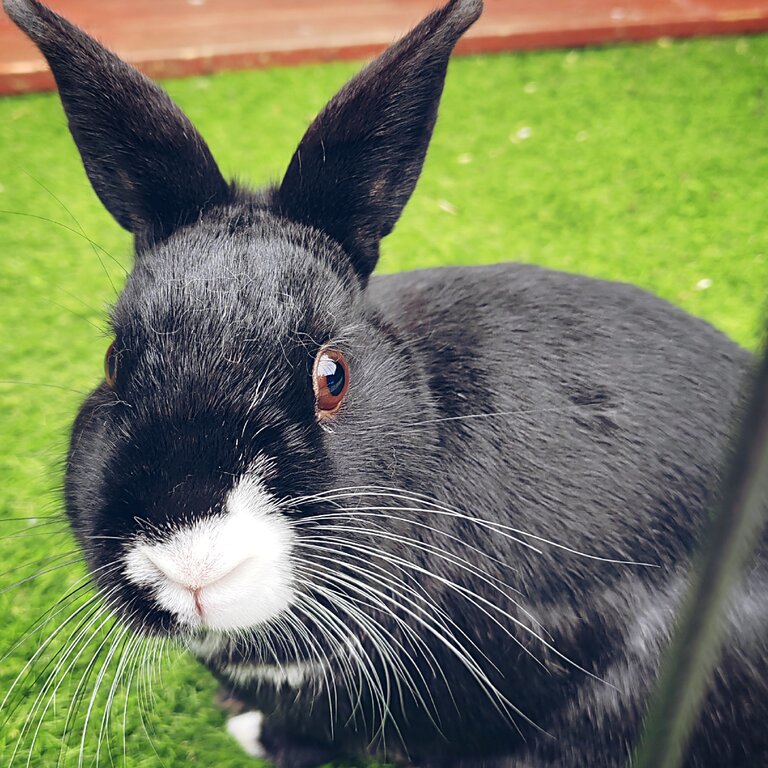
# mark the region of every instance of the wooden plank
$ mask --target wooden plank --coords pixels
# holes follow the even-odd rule
[[[282,65],[373,56],[426,15],[437,3],[433,0],[211,0],[80,0],[50,0],[50,6],[94,35],[153,77],[185,76],[222,70]],[[767,31],[768,27],[768,0],[509,0],[486,0],[485,14],[458,46],[458,53],[478,53],[552,47],[571,47],[630,40]],[[41,56],[4,14],[0,14],[0,95],[51,89],[54,83]]]

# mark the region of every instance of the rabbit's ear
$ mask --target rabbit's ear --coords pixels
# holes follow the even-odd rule
[[[33,40],[47,59],[55,77],[71,131],[94,189],[104,205],[122,226],[135,234],[138,249],[167,237],[174,229],[196,220],[205,207],[228,200],[230,192],[205,142],[182,112],[159,87],[76,27],[35,0],[4,0],[5,9],[14,22]]]
[[[278,205],[283,215],[323,230],[344,246],[363,281],[371,274],[378,258],[380,239],[390,233],[412,193],[421,171],[433,129],[450,55],[458,39],[481,14],[482,0],[455,0],[433,13],[344,86],[311,124],[294,155],[278,192]]]

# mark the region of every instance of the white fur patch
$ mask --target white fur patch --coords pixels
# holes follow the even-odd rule
[[[229,664],[221,668],[221,672],[237,685],[244,685],[250,682],[263,682],[271,684],[277,688],[285,686],[297,688],[310,681],[320,679],[326,674],[326,668],[324,664],[306,661],[308,662],[293,662],[281,664]]]
[[[258,711],[251,711],[232,717],[227,721],[226,727],[229,734],[236,740],[247,755],[256,758],[266,757],[266,753],[260,741],[263,721],[263,714]]]
[[[292,576],[290,558],[293,534],[289,523],[256,476],[249,474],[240,479],[227,498],[223,514],[209,516],[169,533],[168,539],[150,542],[138,539],[125,555],[125,573],[130,582],[150,588],[159,606],[173,614],[182,623],[190,627],[229,630],[253,627],[278,615],[290,605],[293,599]]]

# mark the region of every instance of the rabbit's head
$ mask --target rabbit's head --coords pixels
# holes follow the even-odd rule
[[[7,12],[41,49],[52,67],[73,136],[93,187],[108,211],[136,238],[135,266],[111,315],[114,340],[106,354],[104,380],[87,399],[75,422],[67,465],[66,508],[93,575],[109,602],[134,626],[148,632],[176,634],[210,630],[243,632],[277,619],[313,574],[295,548],[307,529],[320,536],[330,490],[388,481],[404,486],[414,465],[427,461],[430,431],[393,433],[391,425],[425,416],[432,409],[426,373],[402,336],[382,319],[367,296],[367,283],[378,257],[380,240],[392,230],[419,177],[435,120],[449,56],[459,36],[480,16],[481,0],[454,0],[431,15],[344,86],[308,128],[280,184],[255,193],[225,181],[201,135],[161,89],[74,26],[34,0],[4,0]],[[317,518],[317,526],[301,529],[295,521]]]

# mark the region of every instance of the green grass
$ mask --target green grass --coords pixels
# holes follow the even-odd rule
[[[768,269],[765,191],[768,177],[768,37],[753,37],[603,49],[459,59],[452,64],[441,115],[422,181],[395,233],[385,242],[382,271],[438,265],[518,260],[637,283],[706,318],[748,347],[757,347]],[[130,261],[130,240],[102,209],[87,183],[55,95],[0,99],[0,335],[0,380],[18,382],[0,386],[0,589],[45,567],[46,559],[73,549],[65,528],[35,529],[17,519],[59,514],[59,490],[68,427],[83,392],[99,379],[105,347],[104,310]],[[348,63],[315,67],[232,74],[168,83],[169,90],[203,132],[225,171],[256,183],[279,178],[308,120],[357,67]],[[223,729],[224,716],[212,705],[214,682],[189,659],[175,656],[154,686],[155,710],[142,725],[135,692],[126,710],[126,762],[122,756],[123,699],[118,699],[112,741],[114,764],[142,768],[179,764],[233,768],[246,763]],[[83,572],[75,566],[40,576],[0,594],[0,651],[5,652]],[[49,713],[29,764],[46,768],[57,760],[68,692],[86,668],[78,662]],[[30,637],[0,665],[1,696],[56,621]],[[40,684],[33,684],[17,715],[0,732],[0,764],[5,765]],[[115,257],[101,264],[85,239],[52,222],[83,230]],[[102,710],[87,738],[85,765],[93,765]],[[63,765],[76,766],[80,737],[75,733]],[[103,750],[100,763],[112,765]]]

